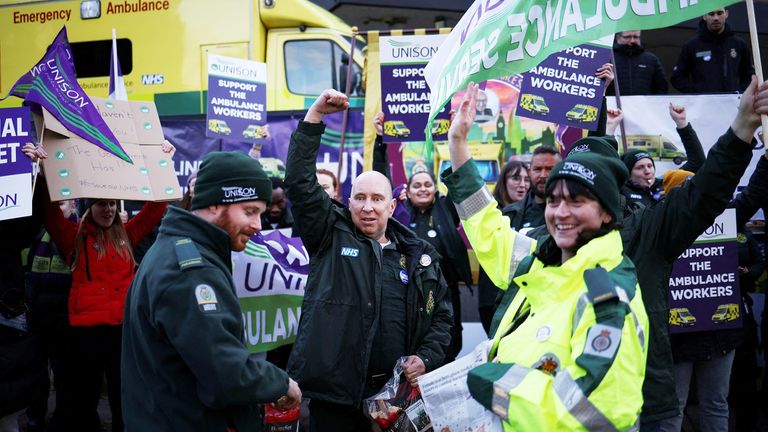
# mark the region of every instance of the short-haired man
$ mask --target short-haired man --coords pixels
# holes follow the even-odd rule
[[[126,300],[122,355],[122,404],[127,431],[260,431],[262,424],[258,404],[277,401],[278,407],[287,408],[300,403],[301,393],[296,383],[277,367],[251,358],[244,342],[242,315],[231,276],[231,251],[243,251],[251,236],[261,230],[260,218],[271,198],[271,184],[258,162],[241,153],[217,152],[208,155],[201,163],[189,212],[172,206],[162,221],[157,240],[147,254],[135,277]]]
[[[263,229],[272,229],[293,228],[294,224],[294,220],[285,195],[285,186],[282,180],[275,178],[271,178],[272,188],[271,201],[267,207],[266,211],[261,216]]]
[[[728,9],[720,8],[712,11],[703,16],[700,22],[697,35],[685,43],[682,48],[671,77],[671,84],[682,93],[715,93],[744,91],[749,84],[754,70],[751,53],[747,44],[744,40],[734,34],[726,22],[728,15]]]
[[[665,94],[669,91],[665,74],[661,63],[657,56],[652,53],[645,51],[641,41],[641,31],[637,30],[616,33],[613,49],[616,68],[615,77],[621,96],[638,95]],[[615,95],[614,86],[607,86],[606,95]]]
[[[555,148],[547,145],[542,145],[534,149],[529,170],[531,187],[524,199],[511,204],[503,209],[503,214],[509,217],[512,228],[519,231],[524,228],[534,228],[544,224],[544,208],[545,204],[544,195],[546,182],[552,169],[562,158]]]
[[[403,374],[413,386],[420,375],[442,365],[450,339],[452,308],[435,249],[397,221],[390,218],[395,207],[390,182],[383,174],[373,171],[364,172],[354,180],[348,209],[333,202],[317,181],[315,162],[324,128],[323,115],[344,110],[349,106],[345,95],[333,90],[326,90],[313,104],[291,138],[286,167],[286,184],[296,223],[310,258],[311,269],[308,278],[297,337],[288,365],[288,373],[296,379],[310,399],[310,431],[358,432],[371,430],[371,422],[362,414],[361,401],[380,390],[390,376],[397,360],[407,356]]]

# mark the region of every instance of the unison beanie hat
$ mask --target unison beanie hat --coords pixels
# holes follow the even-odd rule
[[[635,164],[642,159],[646,158],[650,159],[655,168],[655,162],[652,157],[648,152],[640,150],[630,150],[622,155],[622,160],[626,167],[628,172],[631,172]]]
[[[591,152],[618,159],[619,158],[618,149],[618,144],[616,140],[613,136],[605,135],[607,136],[589,136],[574,142],[567,154],[566,158],[576,153]]]
[[[620,186],[628,179],[628,173],[624,165],[616,158],[608,157],[598,153],[586,152],[572,154],[555,165],[547,180],[546,191],[547,196],[557,180],[564,179],[572,180],[584,186],[593,193],[601,204],[613,217],[613,221],[619,221],[622,213],[622,207],[620,199]]]
[[[663,190],[665,195],[667,195],[671,189],[680,185],[684,183],[690,177],[694,176],[694,173],[686,170],[671,170],[664,173],[662,181]]]
[[[212,205],[225,204],[247,201],[262,200],[271,203],[272,187],[271,182],[259,162],[240,152],[212,152],[207,155],[202,162],[198,171],[195,186],[195,193],[191,201],[190,211]]]

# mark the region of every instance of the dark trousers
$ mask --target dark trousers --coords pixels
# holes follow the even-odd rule
[[[32,299],[29,315],[30,331],[39,336],[46,359],[45,370],[45,376],[48,377],[48,366],[53,374],[53,384],[56,391],[56,407],[61,403],[60,366],[62,353],[66,348],[66,337],[68,333],[67,302],[66,296],[62,296],[58,301],[40,301],[41,296]],[[49,392],[46,392],[30,404],[27,414],[31,426],[43,430],[48,407]],[[49,381],[46,388],[50,388]]]
[[[52,421],[51,430],[60,431],[68,431],[97,432],[101,430],[101,424],[97,410],[105,375],[107,385],[108,395],[112,416],[112,432],[121,432],[123,428],[121,405],[120,365],[122,325],[105,325],[89,327],[69,327],[66,348],[61,360],[61,398],[57,398],[60,402]]]
[[[736,432],[750,432],[756,430],[760,410],[760,401],[757,383],[759,372],[757,364],[757,344],[756,323],[750,322],[745,324],[746,340],[736,349],[730,379],[729,403],[732,416],[735,420]],[[742,320],[753,319],[748,316],[744,316]]]
[[[371,421],[363,414],[362,408],[314,400],[311,400],[309,404],[310,418],[310,432],[367,432],[372,431]]]

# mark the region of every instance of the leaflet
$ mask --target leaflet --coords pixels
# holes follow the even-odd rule
[[[435,431],[444,432],[460,431],[493,432],[503,432],[500,418],[475,401],[471,396],[467,384],[467,375],[469,370],[486,362],[492,341],[484,341],[475,348],[471,353],[420,377],[418,381],[425,407]]]

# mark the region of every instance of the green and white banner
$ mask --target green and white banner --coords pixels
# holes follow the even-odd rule
[[[309,269],[309,256],[300,238],[286,237],[278,229],[265,234],[261,233],[254,235],[248,243],[244,252],[232,253],[233,269],[233,279],[240,303],[244,325],[244,337],[249,350],[254,353],[265,352],[283,345],[293,343],[297,333],[306,282]]]
[[[431,90],[430,107],[430,122],[455,92],[466,87],[469,82],[481,82],[489,79],[526,72],[553,53],[621,31],[653,29],[668,26],[703,15],[711,11],[737,2],[737,0],[505,0],[475,0],[426,67],[425,76]]]

